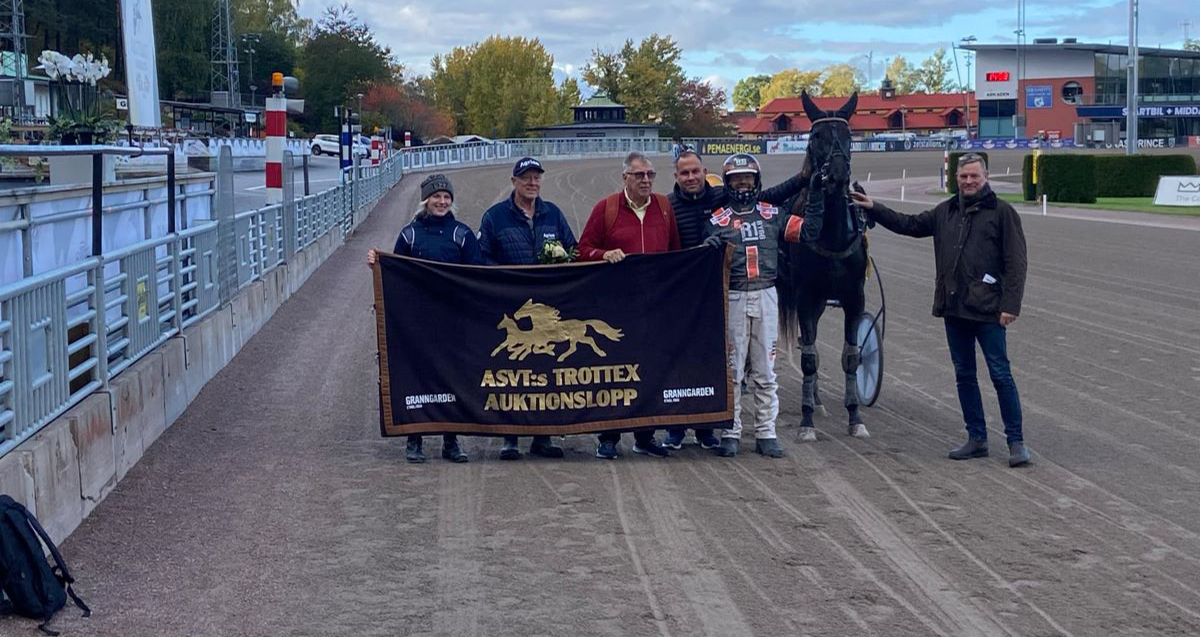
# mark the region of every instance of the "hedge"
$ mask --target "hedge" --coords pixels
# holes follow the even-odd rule
[[[1070,203],[1095,203],[1097,196],[1097,159],[1096,155],[1072,154],[1047,154],[1040,157],[1038,163],[1038,180],[1036,198],[1040,200],[1041,196],[1046,195],[1048,201]]]
[[[1197,175],[1197,161],[1190,155],[1098,155],[1096,161],[1097,197],[1149,197],[1154,195],[1159,177],[1166,175]]]
[[[1032,154],[1024,155],[1022,173],[1022,187],[1023,199],[1026,201],[1034,201],[1037,197],[1037,191],[1036,184],[1033,183],[1033,161],[1034,157]]]
[[[967,152],[951,152],[949,155],[947,180],[946,178],[947,189],[950,194],[957,194],[957,181],[956,177],[958,161],[961,156],[969,153],[979,155],[984,158],[985,164],[990,165],[990,161],[987,152],[969,151]]]

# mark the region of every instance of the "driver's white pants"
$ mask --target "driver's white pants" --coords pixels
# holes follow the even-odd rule
[[[779,409],[776,376],[774,370],[778,336],[778,303],[774,287],[762,290],[754,291],[729,290],[728,334],[730,345],[730,363],[733,371],[734,393],[734,413],[733,428],[723,430],[722,438],[740,438],[742,431],[741,405],[743,380],[747,378],[747,362],[749,366],[747,386],[752,396],[756,439],[776,438],[775,425]]]

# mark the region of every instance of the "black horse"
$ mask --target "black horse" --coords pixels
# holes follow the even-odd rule
[[[868,258],[864,234],[864,219],[849,197],[851,173],[851,132],[849,121],[856,109],[857,93],[837,111],[823,111],[804,93],[802,99],[806,114],[812,123],[805,168],[811,175],[809,189],[797,197],[790,208],[793,214],[807,214],[806,223],[813,221],[816,214],[823,218],[819,233],[800,242],[788,244],[787,266],[780,269],[784,279],[779,284],[781,329],[786,341],[794,337],[797,318],[799,323],[803,382],[801,440],[816,440],[812,412],[820,404],[817,394],[818,354],[816,347],[818,323],[830,299],[842,308],[844,323],[844,343],[841,363],[845,376],[844,404],[848,412],[848,435],[862,438],[870,436],[860,416],[857,381],[860,353],[855,332],[855,320],[863,313],[865,305],[864,287]]]

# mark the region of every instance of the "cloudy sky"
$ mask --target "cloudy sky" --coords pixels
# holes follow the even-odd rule
[[[899,54],[916,63],[937,49],[972,34],[982,43],[1015,41],[1016,1],[978,2],[959,0],[623,0],[585,3],[574,0],[526,0],[519,2],[496,0],[347,0],[350,5],[407,68],[416,73],[427,73],[431,56],[499,34],[540,38],[563,74],[577,76],[594,48],[616,49],[627,39],[637,41],[652,33],[669,34],[682,46],[684,71],[729,89],[742,77],[794,67],[816,69],[835,62],[850,62],[867,73],[867,53],[874,52],[873,79],[879,81],[886,61]],[[1103,0],[1026,0],[1027,37],[1077,37],[1081,42],[1126,43],[1128,2]],[[1200,37],[1200,0],[1149,0],[1141,3],[1141,46],[1179,47],[1183,40],[1183,21],[1191,19],[1191,37]],[[300,14],[316,19],[332,0],[300,0]]]

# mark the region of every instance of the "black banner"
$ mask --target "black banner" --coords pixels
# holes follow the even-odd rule
[[[553,266],[487,267],[452,265],[384,254],[374,272],[380,371],[381,430],[384,436],[443,433],[534,435],[559,435],[695,424],[726,426],[732,421],[732,382],[726,356],[727,271],[724,252],[705,247],[672,253],[630,256],[620,263],[579,263]]]
[[[703,156],[726,156],[738,153],[763,154],[767,152],[766,140],[743,140],[715,139],[713,140],[700,140],[697,152]]]

